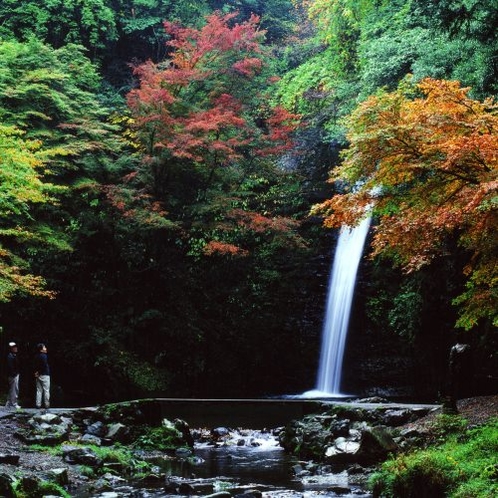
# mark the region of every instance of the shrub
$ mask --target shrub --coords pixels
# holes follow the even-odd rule
[[[142,449],[146,449],[162,451],[170,451],[186,445],[181,433],[173,427],[164,425],[159,427],[147,427],[141,435],[134,442],[133,446]]]
[[[447,437],[453,434],[461,434],[465,432],[467,425],[467,420],[462,417],[458,415],[441,414],[436,417],[434,424],[433,422],[431,433],[432,431],[434,438],[444,442]]]
[[[428,449],[415,451],[411,453],[399,455],[385,462],[379,471],[372,476],[370,483],[375,497],[430,498],[446,497],[453,498],[490,498],[498,495],[498,418],[492,419],[484,426],[464,431],[463,436],[454,432],[462,421],[455,419],[442,421],[444,429],[440,434],[447,434],[445,442]]]

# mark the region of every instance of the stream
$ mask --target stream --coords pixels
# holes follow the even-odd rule
[[[278,444],[278,438],[270,432],[246,431],[231,431],[219,444],[196,442],[193,450],[173,458],[158,454],[150,461],[156,466],[158,475],[167,476],[157,480],[139,483],[115,482],[111,491],[91,495],[99,498],[206,496],[217,494],[217,496],[274,497],[334,497],[338,496],[367,498],[372,496],[359,485],[350,483],[347,471],[343,468],[327,469],[326,473],[311,475],[303,468],[308,462],[301,462],[284,451]]]

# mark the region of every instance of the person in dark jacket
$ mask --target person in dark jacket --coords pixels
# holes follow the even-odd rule
[[[7,356],[7,366],[8,388],[8,395],[6,405],[5,405],[7,409],[19,409],[20,407],[18,403],[19,389],[19,375],[20,377],[19,361],[17,356],[18,350],[17,344],[14,342],[9,342],[9,352]]]
[[[38,352],[35,357],[35,368],[36,390],[36,407],[41,408],[43,403],[44,408],[47,409],[50,407],[50,370],[46,345],[40,342],[37,347]]]

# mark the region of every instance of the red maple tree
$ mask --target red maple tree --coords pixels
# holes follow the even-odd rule
[[[258,29],[258,16],[252,16],[248,21],[231,26],[235,13],[223,15],[215,13],[207,17],[207,24],[201,29],[182,27],[175,23],[165,22],[164,26],[171,39],[168,43],[172,50],[169,60],[157,64],[149,61],[136,67],[135,72],[140,85],[129,93],[128,102],[139,138],[149,154],[219,166],[248,157],[277,154],[292,147],[291,136],[297,125],[297,116],[279,107],[272,108],[266,105],[265,89],[269,86],[269,77],[265,72],[263,40],[265,32]]]
[[[170,38],[168,44],[171,51],[167,60],[157,63],[149,61],[134,68],[139,84],[127,97],[132,119],[134,135],[141,146],[144,158],[140,172],[131,182],[143,182],[131,198],[133,204],[144,202],[144,192],[153,200],[163,202],[164,210],[175,224],[190,227],[182,235],[192,249],[188,253],[229,256],[246,256],[256,233],[264,225],[269,239],[281,239],[285,245],[283,231],[294,241],[294,225],[282,223],[282,218],[253,202],[249,203],[248,198],[256,199],[254,192],[241,192],[244,179],[258,171],[263,178],[274,166],[271,161],[293,146],[292,136],[298,126],[299,117],[278,106],[271,105],[270,90],[276,79],[267,63],[271,55],[264,45],[265,32],[258,28],[259,18],[253,15],[245,22],[235,23],[235,13],[225,15],[214,13],[206,18],[206,24],[199,29],[168,22],[163,23]],[[240,208],[246,214],[234,216],[234,208]],[[137,214],[137,210],[126,207],[126,212]],[[141,220],[152,219],[142,215]],[[114,199],[123,199],[115,194]]]

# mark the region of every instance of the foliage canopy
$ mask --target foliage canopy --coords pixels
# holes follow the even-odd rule
[[[470,256],[463,272],[468,276],[467,291],[457,300],[463,309],[458,325],[471,329],[482,316],[492,318],[496,324],[498,265],[496,250],[497,243],[498,129],[497,106],[490,98],[481,103],[468,97],[468,89],[455,82],[425,79],[414,87],[405,83],[392,93],[382,92],[368,99],[356,109],[346,121],[350,146],[344,153],[344,161],[333,173],[333,180],[347,183],[347,191],[319,205],[317,210],[326,214],[325,224],[330,227],[356,223],[371,206],[378,220],[373,241],[373,254],[389,256],[408,271],[414,271],[431,262],[437,254],[445,254],[450,240],[455,237]]]
[[[53,297],[53,293],[44,289],[45,280],[41,277],[31,274],[26,260],[23,256],[29,249],[53,243],[62,246],[62,241],[58,241],[49,225],[33,218],[32,209],[34,205],[54,202],[54,195],[59,189],[49,183],[43,183],[42,176],[45,155],[38,142],[26,140],[20,130],[2,125],[0,129],[0,302],[6,302],[19,293],[31,295]]]
[[[265,97],[270,76],[265,67],[263,41],[264,33],[258,29],[258,17],[252,16],[247,22],[231,24],[236,15],[216,13],[207,17],[205,26],[199,29],[166,22],[165,27],[171,38],[169,45],[174,49],[169,60],[157,64],[150,61],[136,68],[140,86],[128,93],[128,103],[131,111],[135,133],[145,155],[144,167],[139,176],[147,182],[149,191],[174,217],[173,205],[181,201],[183,217],[187,206],[192,204],[191,215],[196,220],[200,213],[205,223],[208,210],[224,227],[217,234],[226,233],[228,224],[233,224],[238,232],[242,226],[265,224],[260,230],[285,230],[292,225],[240,209],[243,203],[238,200],[240,186],[248,185],[247,176],[265,170],[264,163],[292,147],[292,133],[296,129],[298,116],[287,112],[283,107],[268,107]],[[207,253],[244,254],[232,240],[205,240]],[[191,189],[179,181],[186,173],[190,178]],[[146,181],[144,171],[154,172]]]

